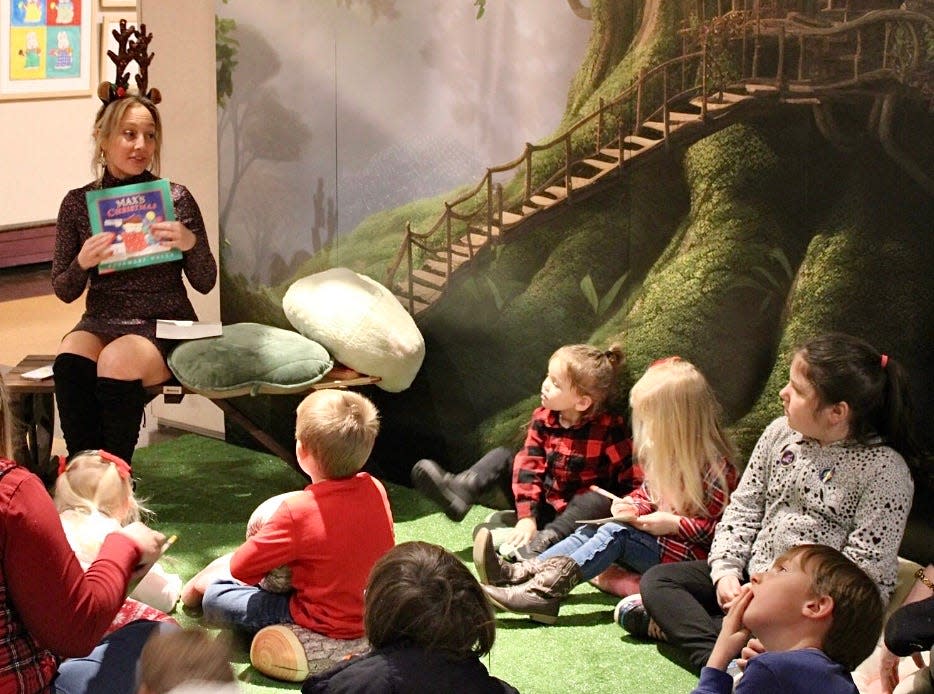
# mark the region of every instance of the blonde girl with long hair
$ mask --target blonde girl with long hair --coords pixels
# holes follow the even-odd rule
[[[645,473],[642,485],[623,498],[614,498],[611,506],[612,520],[582,525],[574,534],[545,551],[535,560],[509,565],[498,559],[485,534],[474,547],[474,558],[489,600],[502,609],[526,614],[546,624],[556,621],[560,603],[580,581],[593,579],[618,561],[639,574],[660,563],[706,558],[715,528],[738,478],[732,462],[735,452],[720,423],[720,405],[704,376],[694,365],[676,356],[653,363],[630,391],[635,458]]]

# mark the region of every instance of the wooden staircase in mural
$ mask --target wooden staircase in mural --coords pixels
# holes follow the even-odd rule
[[[521,157],[489,170],[477,186],[452,202],[445,202],[445,212],[427,232],[417,233],[407,223],[404,240],[387,273],[386,283],[413,316],[433,306],[455,275],[486,246],[505,241],[509,234],[558,208],[600,190],[603,183],[652,152],[665,150],[673,141],[690,142],[706,137],[744,104],[766,98],[785,103],[816,104],[829,95],[878,84],[881,76],[907,81],[906,63],[917,63],[923,49],[914,30],[913,53],[899,56],[890,56],[889,45],[898,27],[934,26],[934,16],[897,10],[872,12],[814,26],[793,14],[786,17],[763,16],[757,9],[756,15],[733,11],[716,19],[742,28],[734,34],[753,37],[747,58],[747,41],[742,41],[744,76],[724,87],[724,79],[711,69],[712,57],[705,46],[643,72],[636,82],[610,102],[600,101],[600,107],[551,141],[537,145],[527,144]],[[533,159],[538,153],[563,149],[565,163],[545,181],[533,182]],[[883,31],[886,43],[879,66],[860,54],[864,33]],[[774,74],[760,74],[759,55],[768,41],[778,42],[779,63]],[[401,282],[394,277],[405,260],[408,269]],[[508,193],[495,179],[512,179]],[[792,45],[798,48],[797,56],[789,57]],[[902,74],[897,74],[889,62],[898,64]]]

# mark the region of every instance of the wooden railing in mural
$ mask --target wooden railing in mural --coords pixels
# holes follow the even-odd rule
[[[823,95],[897,81],[909,84],[922,68],[925,27],[934,27],[934,16],[903,10],[874,10],[855,17],[849,5],[835,9],[831,0],[828,9],[843,19],[819,24],[784,8],[789,3],[755,3],[753,9],[733,9],[711,20],[721,23],[721,44],[716,46],[702,26],[686,35],[684,54],[640,73],[638,80],[610,101],[600,98],[599,107],[552,140],[539,144],[527,143],[522,154],[510,162],[489,168],[477,185],[446,205],[441,217],[426,232],[416,232],[408,222],[400,249],[387,271],[386,282],[413,316],[432,305],[441,295],[451,277],[487,245],[502,240],[506,232],[551,209],[594,191],[595,185],[634,162],[642,154],[667,146],[676,131],[699,140],[711,120],[721,118],[751,98],[774,95],[784,101],[814,103]],[[407,273],[400,287],[394,278],[404,261]],[[536,167],[554,173],[544,180],[535,180]]]

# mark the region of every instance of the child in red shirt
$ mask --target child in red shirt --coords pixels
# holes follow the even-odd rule
[[[302,681],[313,667],[362,648],[364,589],[371,568],[394,544],[393,520],[385,490],[380,482],[361,470],[371,452],[378,429],[378,416],[375,406],[359,393],[325,389],[311,394],[297,408],[296,457],[313,482],[301,492],[286,496],[270,518],[229,557],[229,576],[205,585],[201,604],[206,624],[232,627],[255,634],[250,661],[261,672],[284,680]],[[268,591],[258,585],[268,573],[284,565],[290,569],[292,590],[286,594]],[[183,588],[183,600],[190,606],[196,603],[201,587],[219,574],[209,568]]]

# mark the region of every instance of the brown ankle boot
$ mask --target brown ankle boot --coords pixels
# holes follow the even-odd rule
[[[494,548],[492,540],[492,532],[487,528],[480,528],[474,540],[473,557],[480,583],[497,586],[522,584],[532,579],[542,566],[542,562],[534,559],[515,563],[509,563],[500,558]]]
[[[539,571],[533,579],[521,585],[505,587],[482,586],[492,605],[504,610],[528,615],[535,621],[545,624],[554,624],[557,619],[561,601],[582,579],[579,565],[569,557],[553,557],[541,563]]]

